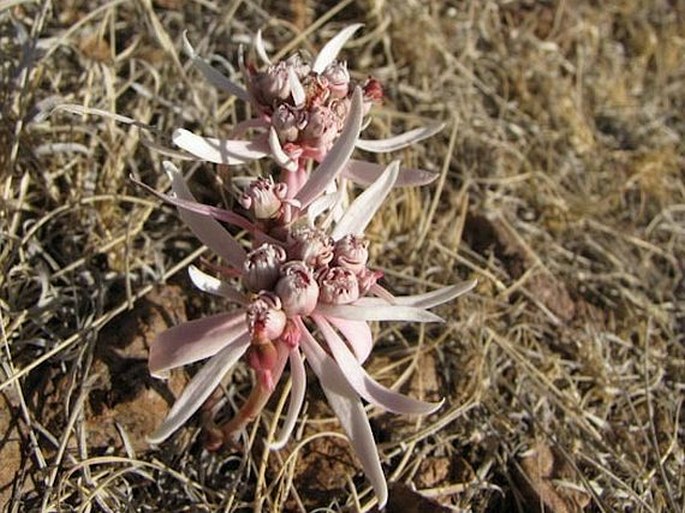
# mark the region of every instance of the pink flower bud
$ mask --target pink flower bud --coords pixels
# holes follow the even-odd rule
[[[301,138],[306,144],[323,149],[327,151],[333,144],[338,134],[339,128],[339,120],[335,113],[328,107],[320,105],[318,106],[313,106],[309,112],[306,125],[301,133]]]
[[[382,102],[384,95],[381,83],[377,80],[369,76],[363,87],[363,111],[364,115],[368,114],[373,104],[377,104]]]
[[[281,265],[286,259],[286,252],[282,247],[264,242],[261,246],[247,254],[246,258],[243,264],[243,271],[242,276],[244,285],[251,291],[258,292],[264,290],[271,290],[279,279]]]
[[[379,279],[383,277],[383,272],[371,270],[365,267],[357,276],[359,285],[360,295],[364,295]]]
[[[250,89],[255,100],[259,106],[263,108],[272,109],[277,102],[286,100],[289,96],[291,92],[287,69],[285,63],[281,62],[277,64],[270,66],[264,71],[258,72],[253,75],[250,85]]]
[[[319,289],[318,285],[310,269],[301,261],[290,261],[281,268],[281,277],[276,285],[275,290],[281,300],[284,310],[288,317],[300,315],[308,315],[314,310],[317,304]]]
[[[271,118],[271,122],[278,135],[279,140],[282,144],[288,142],[292,142],[298,140],[300,129],[304,127],[306,123],[303,113],[284,103],[278,105]]]
[[[355,273],[360,273],[365,267],[368,260],[368,240],[362,236],[352,234],[348,234],[335,243],[334,253],[334,257],[333,261],[335,265],[348,269]]]
[[[347,69],[347,65],[343,62],[334,61],[327,66],[323,73],[323,77],[327,80],[329,90],[332,96],[336,98],[341,98],[346,97],[349,91],[350,75]]]
[[[285,328],[286,322],[286,316],[284,312],[281,308],[282,304],[279,298],[276,294],[269,292],[261,292],[251,301],[246,310],[246,319],[249,332],[252,336],[253,343],[263,343],[274,340],[281,336]]]
[[[333,239],[320,230],[306,226],[295,228],[291,233],[290,240],[290,244],[288,248],[288,255],[291,260],[300,260],[315,269],[328,264],[333,258],[334,243]]]
[[[341,267],[333,267],[331,268],[323,268],[318,275],[318,281],[320,289],[319,298],[322,302],[332,304],[345,304],[353,302],[359,298],[360,292],[357,278],[352,270]]]
[[[380,82],[376,79],[372,77],[369,77],[363,86],[363,97],[365,101],[376,103],[380,103],[384,97],[383,88]]]
[[[247,209],[253,211],[255,219],[267,219],[277,217],[280,212],[282,201],[287,195],[287,185],[284,183],[275,183],[270,176],[269,178],[258,178],[251,182],[239,200],[242,206]]]

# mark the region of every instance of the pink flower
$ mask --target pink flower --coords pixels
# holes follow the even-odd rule
[[[442,319],[427,310],[473,289],[475,282],[470,281],[417,296],[395,297],[371,280],[363,290],[358,283],[374,273],[365,263],[368,256],[363,231],[399,176],[399,166],[395,161],[353,202],[326,236],[333,240],[330,244],[315,244],[304,252],[294,248],[303,241],[301,228],[286,227],[261,235],[274,239],[248,254],[218,223],[217,218],[237,222],[234,214],[194,203],[182,177],[172,165],[165,163],[175,196],[166,198],[178,206],[182,217],[200,240],[222,256],[230,270],[240,271],[243,285],[250,291],[263,287],[258,294],[245,294],[234,284],[222,281],[193,267],[189,271],[194,284],[203,291],[224,296],[238,305],[233,311],[184,323],[159,335],[151,345],[149,363],[151,374],[163,378],[170,369],[205,359],[206,363],[192,379],[161,425],[149,438],[151,443],[161,443],[193,415],[209,397],[227,372],[245,355],[257,378],[250,397],[229,422],[222,426],[207,426],[214,437],[231,438],[257,416],[268,400],[285,367],[289,365],[293,383],[289,405],[282,428],[271,448],[278,449],[285,445],[296,424],[303,404],[306,387],[303,354],[316,375],[332,408],[338,417],[374,489],[381,508],[387,500],[387,487],[362,399],[391,412],[406,414],[430,414],[443,403],[429,403],[401,395],[376,382],[362,367],[372,349],[373,341],[368,321],[401,321],[434,322]],[[303,212],[317,220],[308,210],[324,182],[319,181],[317,187],[300,189]],[[309,256],[305,262],[298,257],[305,253]]]

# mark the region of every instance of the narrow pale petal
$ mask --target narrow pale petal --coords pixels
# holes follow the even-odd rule
[[[396,305],[408,306],[426,309],[448,302],[472,290],[477,284],[477,280],[470,280],[446,287],[422,294],[406,296],[395,296],[393,300]],[[356,301],[354,305],[361,306],[378,306],[387,305],[389,302],[382,298],[364,297]]]
[[[331,316],[345,319],[361,321],[398,321],[421,322],[442,322],[443,320],[438,316],[421,308],[398,305],[369,305],[359,306],[355,304],[335,305],[331,305],[321,304],[317,305],[315,312],[326,317]]]
[[[263,139],[253,140],[234,140],[202,137],[184,129],[176,129],[172,135],[172,140],[177,146],[190,153],[199,159],[215,163],[229,165],[239,165],[265,157],[269,154],[269,147]]]
[[[392,293],[377,283],[370,286],[369,292],[385,302],[380,304],[396,304],[395,297]]]
[[[192,264],[188,269],[188,272],[192,282],[197,288],[205,292],[223,297],[242,305],[247,304],[247,297],[228,283],[221,280],[202,271]]]
[[[437,403],[430,403],[414,399],[395,392],[381,385],[368,375],[346,345],[327,321],[321,316],[312,316],[328,344],[329,348],[349,385],[360,395],[371,403],[384,409],[399,414],[422,415],[429,414],[441,407],[444,401]]]
[[[343,29],[330,40],[326,43],[317,56],[312,67],[312,71],[316,73],[322,73],[330,63],[334,61],[342,48],[358,29],[359,30],[364,24],[358,23],[349,26]]]
[[[184,323],[166,330],[157,336],[150,346],[149,357],[149,365],[150,373],[155,377],[162,378],[167,376],[169,370],[213,356],[225,346],[231,344],[248,331],[245,319],[245,311],[215,315]]]
[[[364,321],[356,321],[336,318],[334,317],[327,317],[326,320],[342,333],[360,363],[365,362],[369,355],[373,347],[373,337],[369,325]]]
[[[233,343],[228,345],[209,360],[193,378],[186,387],[169,412],[166,418],[153,434],[146,439],[152,444],[157,444],[162,442],[172,434],[196,412],[213,392],[225,375],[242,356],[250,346],[250,336],[245,334]]]
[[[387,501],[388,494],[387,485],[380,462],[371,429],[362,404],[356,393],[350,386],[335,361],[325,353],[299,317],[295,322],[303,335],[301,346],[310,366],[319,379],[323,390],[343,429],[347,435],[367,477],[371,483],[379,503],[379,509],[383,509]]]
[[[310,204],[307,210],[307,217],[311,225],[315,225],[315,220],[322,214],[335,206],[339,199],[340,194],[336,191],[335,193],[321,195]]]
[[[397,178],[399,170],[399,161],[394,161],[388,166],[383,174],[370,186],[354,200],[337,223],[331,234],[334,240],[337,240],[348,234],[362,234],[373,216],[380,207],[392,188]]]
[[[374,153],[385,153],[399,150],[409,146],[434,135],[443,129],[445,124],[441,122],[440,124],[418,128],[406,132],[389,138],[374,140],[359,139],[356,144],[357,148]]]
[[[295,348],[290,351],[289,358],[292,383],[292,389],[290,395],[290,399],[285,421],[277,438],[269,447],[273,450],[278,450],[284,447],[289,439],[294,428],[301,410],[305,395],[306,385],[306,374],[301,354],[299,348]]]
[[[202,58],[198,56],[187,37],[187,31],[183,32],[183,44],[185,53],[189,56],[194,66],[196,66],[210,84],[217,88],[235,96],[246,102],[250,102],[250,97],[247,91],[241,85],[236,84],[223,74],[213,67],[206,61]]]
[[[296,196],[305,209],[313,200],[320,196],[343,169],[352,153],[360,131],[363,114],[362,110],[363,106],[361,89],[357,86],[352,96],[350,108],[346,122],[336,142],[318,167],[312,171],[309,180],[305,183]]]
[[[136,126],[145,130],[155,130],[155,128],[129,117],[100,109],[84,107],[84,106],[76,104],[61,104],[53,107],[52,110],[47,112],[47,115],[51,115],[54,111],[63,110],[71,113],[83,115],[93,115],[102,117],[119,122]]]
[[[362,185],[369,185],[376,181],[385,169],[383,166],[368,162],[352,159],[350,159],[347,165],[340,175]],[[397,179],[395,183],[395,187],[400,187],[419,186],[426,185],[432,182],[437,178],[438,174],[419,169],[409,168],[401,168]]]
[[[289,84],[291,89],[291,93],[295,106],[298,107],[302,106],[305,102],[306,96],[304,88],[300,80],[297,76],[293,68],[289,67],[288,70],[288,76]]]
[[[171,204],[186,211],[204,216],[235,225],[251,232],[257,231],[257,227],[247,219],[231,211],[193,201],[179,198],[164,194],[130,176],[131,181],[145,189],[163,201]]]
[[[261,29],[258,29],[255,38],[254,43],[254,47],[257,54],[264,63],[271,66],[272,63],[266,51],[263,40],[262,35]]]
[[[235,268],[240,269],[245,258],[246,254],[244,250],[240,245],[215,219],[209,218],[204,215],[182,209],[179,209],[179,215],[199,240]],[[171,180],[172,188],[177,198],[195,202],[195,198],[191,194],[183,177],[177,168],[170,162],[164,160],[163,165]]]
[[[298,168],[298,163],[285,153],[280,143],[276,130],[271,126],[268,137],[268,144],[270,149],[271,155],[279,166],[290,172],[295,172]]]

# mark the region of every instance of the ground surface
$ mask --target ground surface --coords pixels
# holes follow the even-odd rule
[[[162,156],[145,142],[167,143],[175,127],[223,135],[244,113],[232,99],[211,89],[180,53],[183,29],[202,52],[235,64],[238,46],[261,28],[272,56],[301,46],[313,52],[345,23],[364,22],[363,34],[342,53],[358,78],[372,74],[385,84],[386,98],[367,131],[381,137],[438,119],[448,123],[442,134],[398,155],[405,164],[441,173],[430,187],[395,192],[371,227],[374,263],[386,272],[386,285],[396,292],[422,291],[471,277],[480,279],[476,292],[438,310],[449,322],[424,328],[392,322],[376,328],[378,344],[368,368],[378,380],[418,397],[446,397],[446,407],[430,417],[414,419],[370,411],[386,474],[392,483],[388,511],[586,511],[675,512],[684,510],[685,262],[685,8],[681,1],[397,1],[289,2],[141,0],[0,1],[0,321],[0,502],[9,511],[217,511],[350,511],[374,508],[367,484],[316,385],[309,392],[305,419],[292,443],[278,454],[263,450],[277,400],[255,425],[245,446],[217,454],[204,452],[195,421],[159,449],[149,449],[143,437],[157,425],[194,368],[175,374],[167,384],[150,378],[146,369],[147,343],[164,328],[223,307],[190,288],[184,269],[202,251],[171,210],[131,184],[130,173],[161,190],[168,186],[161,168]],[[197,167],[192,187],[204,200],[223,205],[228,175],[204,164]],[[100,117],[48,111],[62,102],[124,114],[155,127],[153,133]],[[238,404],[250,388],[249,370],[240,366],[226,382],[226,394]]]

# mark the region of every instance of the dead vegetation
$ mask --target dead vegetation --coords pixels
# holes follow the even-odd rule
[[[375,260],[396,292],[415,291],[478,276],[478,291],[441,310],[448,323],[424,328],[396,323],[377,327],[378,345],[369,367],[376,377],[420,397],[446,396],[445,408],[427,419],[370,413],[392,492],[387,511],[679,512],[684,510],[685,270],[685,6],[679,0],[466,2],[371,0],[325,2],[108,0],[0,1],[0,316],[2,329],[0,359],[0,500],[8,511],[350,511],[373,509],[372,495],[316,386],[309,391],[307,414],[287,450],[270,454],[263,443],[282,404],[276,400],[235,451],[213,455],[203,450],[193,423],[160,449],[148,448],[143,437],[160,419],[187,376],[179,372],[168,385],[149,378],[145,364],[147,341],[167,326],[223,307],[191,289],[183,269],[203,253],[173,212],[131,185],[129,173],[158,188],[166,187],[160,155],[148,142],[165,143],[176,126],[222,135],[244,114],[233,100],[215,91],[179,56],[183,29],[201,52],[230,67],[240,44],[262,27],[272,54],[286,54],[296,47],[315,49],[344,23],[364,21],[364,34],[343,51],[360,76],[372,73],[385,84],[387,100],[376,112],[369,130],[381,136],[440,118],[449,124],[444,133],[400,155],[404,163],[441,173],[433,186],[395,192],[372,228]],[[195,169],[194,189],[208,202],[229,203],[228,176],[206,164]],[[150,125],[145,130],[103,118],[50,110],[63,102],[114,112]],[[249,370],[240,366],[224,384],[229,403],[239,403],[251,386]]]

